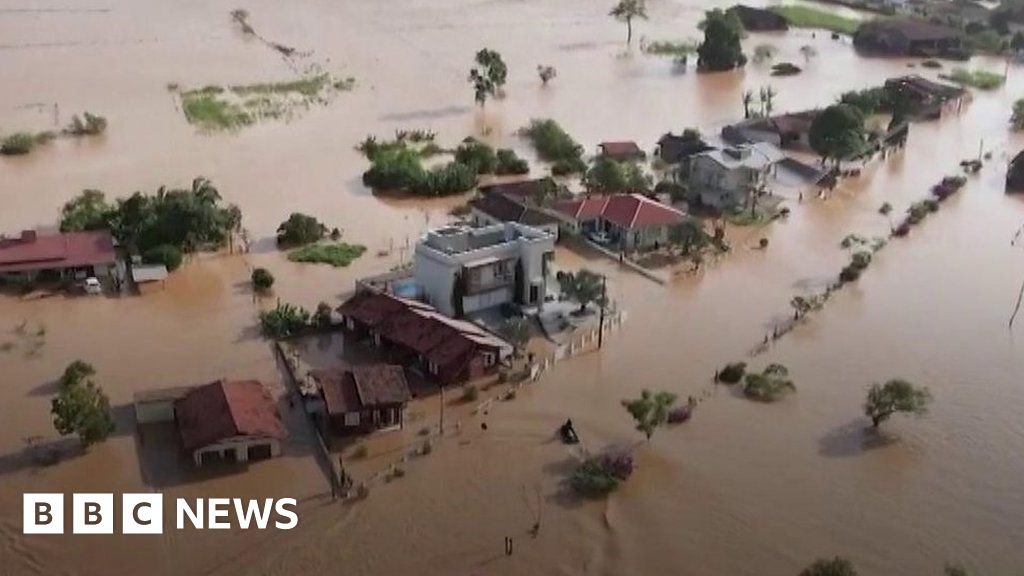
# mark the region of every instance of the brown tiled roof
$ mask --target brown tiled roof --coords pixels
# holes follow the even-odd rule
[[[31,231],[23,232],[20,237],[0,237],[0,272],[16,272],[113,264],[116,260],[112,237],[108,230],[91,231],[51,234],[39,234]]]
[[[430,308],[425,304],[375,292],[368,291],[357,293],[337,308],[337,312],[346,317],[350,317],[372,328],[378,325],[391,315],[405,310],[411,307],[419,307]]]
[[[231,381],[221,380],[197,387],[182,398],[175,401],[175,417],[183,447],[190,451],[237,436],[251,436],[283,439],[287,433],[278,413],[275,402],[260,381]]]
[[[365,366],[355,367],[348,371],[337,368],[327,368],[310,371],[310,376],[321,386],[328,414],[335,416],[368,408],[406,403],[412,398],[402,367],[388,364],[375,364]]]
[[[411,399],[411,395],[402,366],[382,364],[364,366],[354,367],[352,373],[359,398],[363,406],[374,406],[405,403]]]
[[[601,196],[557,204],[556,209],[577,220],[593,218],[599,216],[625,229],[629,230],[653,226],[678,224],[684,221],[686,215],[676,209],[638,194],[615,194],[617,195]]]
[[[602,155],[615,160],[626,160],[643,157],[645,155],[642,149],[633,141],[613,141],[609,142],[603,142],[598,145]]]
[[[500,194],[512,196],[524,200],[528,197],[543,195],[545,188],[548,184],[548,179],[536,179],[492,184],[479,187],[480,192],[485,195],[490,194]]]
[[[541,226],[558,223],[557,219],[550,215],[537,209],[525,206],[511,197],[504,194],[491,192],[469,201],[469,206],[480,211],[501,222],[516,222],[532,226]]]

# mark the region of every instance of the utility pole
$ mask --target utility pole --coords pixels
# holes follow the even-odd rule
[[[600,312],[598,342],[598,348],[601,349],[603,345],[603,339],[605,315],[605,311],[607,304],[607,299],[606,282],[607,278],[606,275],[602,275],[602,298]]]

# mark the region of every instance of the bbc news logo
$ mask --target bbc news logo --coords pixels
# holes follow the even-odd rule
[[[282,530],[290,530],[298,526],[298,516],[295,510],[298,501],[292,498],[253,500],[234,498],[200,498],[193,501],[180,498],[175,500],[175,528],[180,531],[189,527],[196,529],[254,529],[265,530],[271,527]],[[66,516],[71,517],[71,534],[114,534],[116,516],[114,495],[109,493],[76,493],[72,495],[70,512],[65,514],[65,495],[61,493],[25,493],[23,497],[23,534],[65,534]],[[162,495],[149,493],[137,494],[127,493],[120,496],[120,534],[162,534],[164,530],[164,500]]]

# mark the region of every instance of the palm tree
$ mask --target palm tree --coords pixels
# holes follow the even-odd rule
[[[742,98],[744,109],[744,113],[745,119],[751,118],[750,107],[753,101],[754,96],[752,90],[748,90],[743,93]]]
[[[627,26],[627,46],[631,44],[632,34],[632,22],[633,18],[637,18],[648,19],[644,0],[619,0],[618,4],[613,7],[609,15],[620,21],[624,21]]]
[[[191,190],[192,194],[202,203],[212,205],[217,203],[221,198],[219,192],[210,180],[201,176],[194,179],[192,183]]]
[[[778,94],[770,84],[761,88],[759,92],[761,107],[761,112],[762,116],[767,117],[771,115],[774,107],[774,97]]]

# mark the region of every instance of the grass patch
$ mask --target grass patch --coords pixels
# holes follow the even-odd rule
[[[820,29],[852,36],[857,30],[861,24],[860,20],[844,17],[831,12],[810,7],[797,5],[785,5],[770,8],[771,10],[785,18],[791,26],[798,28],[809,28]]]
[[[950,74],[939,76],[942,78],[964,86],[972,87],[983,90],[994,90],[1002,86],[1005,80],[1002,75],[992,72],[984,70],[970,70],[961,67],[954,69]]]
[[[578,143],[553,120],[541,120],[533,119],[528,126],[521,129],[519,134],[529,140],[542,160],[552,163],[552,173],[557,176],[585,172],[586,164],[583,159],[583,147]]]
[[[206,130],[232,131],[254,124],[260,120],[281,118],[290,114],[296,108],[306,108],[311,104],[326,105],[333,93],[351,90],[356,82],[353,78],[337,79],[325,73],[289,81],[243,85],[224,87],[212,85],[197,89],[180,92],[183,111],[189,123]]]
[[[330,243],[328,244],[314,244],[297,249],[288,255],[288,259],[293,262],[330,264],[335,267],[346,267],[366,251],[365,246],[355,244],[339,243]]]
[[[692,54],[696,54],[699,43],[695,41],[654,41],[644,46],[643,50],[646,54],[671,57],[680,62]]]

